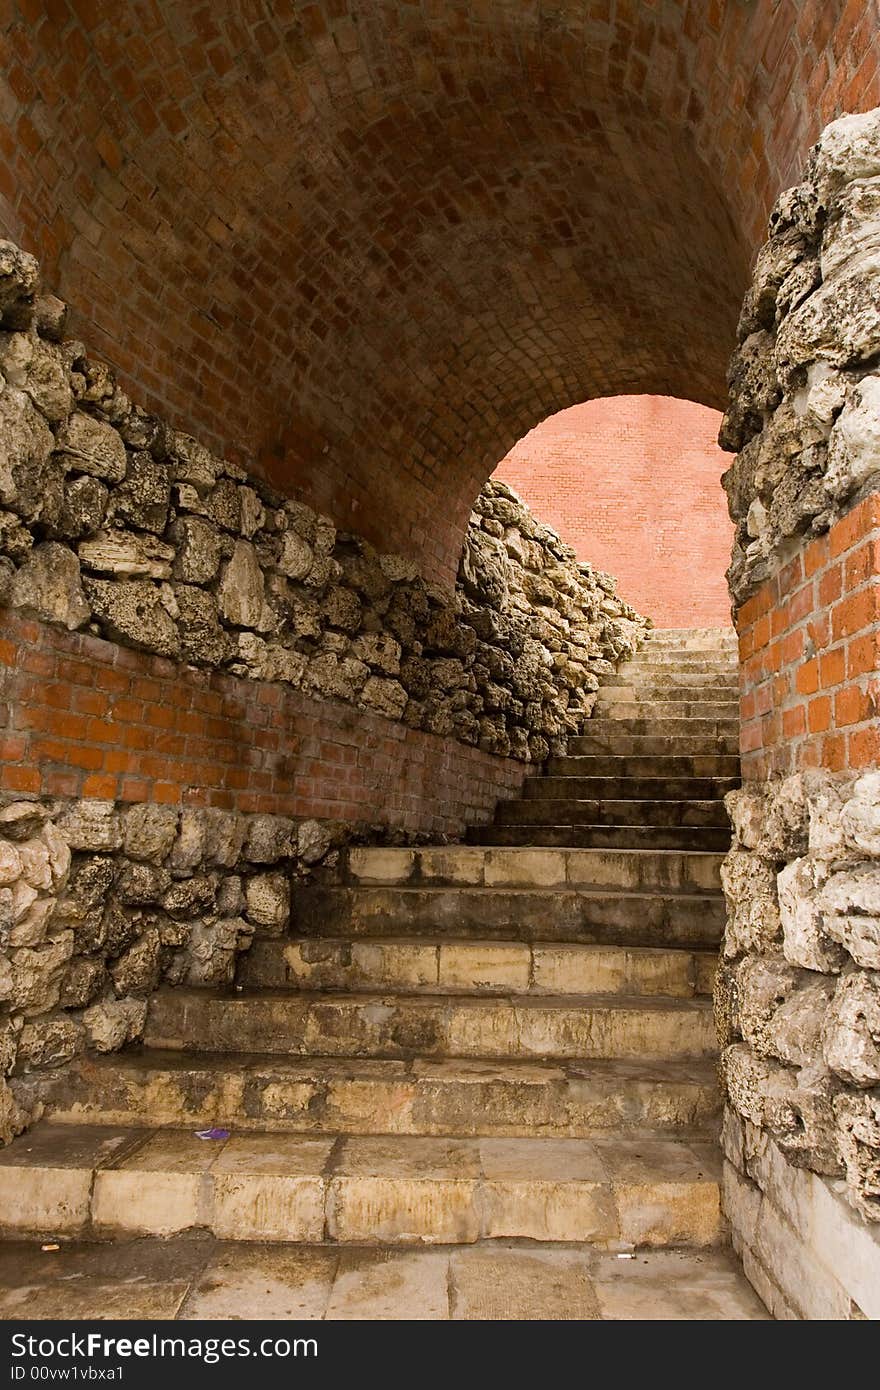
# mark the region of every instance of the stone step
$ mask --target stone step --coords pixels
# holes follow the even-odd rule
[[[739,786],[739,777],[648,775],[641,776],[609,775],[549,775],[527,779],[523,789],[525,800],[621,800],[640,799],[648,801],[669,800],[699,801],[722,800],[725,794]]]
[[[710,1002],[697,998],[570,996],[544,997],[516,994],[493,997],[319,993],[290,991],[237,993],[177,988],[160,990],[150,1001],[144,1037],[146,1046],[204,1051],[257,1052],[295,1056],[546,1058],[676,1058],[712,1056],[717,1048]]]
[[[655,628],[649,633],[641,650],[658,646],[670,646],[676,649],[686,650],[695,646],[704,646],[714,649],[719,647],[736,649],[737,637],[734,627],[714,628],[703,627],[701,628],[666,629]]]
[[[731,829],[704,827],[568,825],[532,825],[501,824],[468,831],[468,842],[475,844],[513,847],[517,846],[635,850],[694,850],[728,852],[731,842]]]
[[[454,885],[493,888],[556,888],[640,890],[719,892],[721,855],[710,853],[625,853],[587,849],[567,851],[517,849],[507,850],[459,845],[398,848],[355,847],[342,856],[342,873],[349,884],[360,886],[431,886]],[[315,890],[294,887],[295,919],[298,923],[303,894]]]
[[[602,676],[599,680],[599,689],[616,689],[622,685],[638,685],[642,687],[649,685],[656,689],[674,689],[679,685],[688,689],[714,689],[720,684],[734,691],[739,690],[737,667],[719,663],[706,671],[698,666],[650,666],[641,662],[623,662],[611,676]]]
[[[738,664],[738,652],[736,648],[728,649],[713,649],[680,651],[670,647],[648,645],[639,650],[633,657],[622,663],[619,669],[669,667],[669,668],[696,669],[703,667],[707,669],[736,671]]]
[[[661,826],[706,827],[729,828],[729,820],[723,802],[717,800],[627,799],[594,799],[590,800],[530,798],[500,802],[496,814],[496,824],[536,825]]]
[[[687,998],[710,994],[717,957],[712,953],[695,953],[688,950],[493,940],[402,938],[316,940],[312,938],[257,939],[241,958],[237,983],[247,989],[286,989],[344,992],[477,995],[518,994],[543,995],[631,995]]]
[[[572,737],[568,741],[569,756],[593,756],[605,754],[616,756],[724,756],[739,757],[739,727],[722,729],[713,721],[706,721],[709,728],[698,733],[668,732],[649,733],[650,721],[637,721],[635,733],[623,726],[622,721],[594,720],[589,720],[590,733]],[[686,730],[688,721],[676,721]]]
[[[594,778],[605,777],[628,778],[694,778],[731,779],[738,783],[740,776],[740,761],[737,755],[709,754],[639,756],[635,755],[616,755],[570,756],[550,759],[546,765],[547,777],[573,777]],[[529,778],[525,784],[526,791],[543,780],[541,777]]]
[[[631,892],[622,892],[614,886],[585,888],[574,882],[565,884],[563,863],[559,888],[440,886],[375,886],[344,887],[309,885],[294,890],[293,916],[299,934],[318,939],[380,939],[390,934],[457,941],[462,939],[535,941],[678,947],[715,947],[721,939],[725,918],[724,900],[718,890],[720,855],[706,854],[652,856],[640,852],[628,866]],[[535,851],[535,863],[542,853],[563,855],[564,851]],[[612,865],[605,865],[610,878],[619,878]],[[602,868],[589,871],[597,877]]]
[[[738,723],[739,711],[738,701],[701,699],[697,701],[680,700],[630,699],[617,699],[604,695],[600,691],[592,719],[639,720],[660,724],[667,720],[698,723],[704,721],[730,722],[733,726]]]
[[[700,701],[738,705],[739,697],[739,686],[717,680],[701,685],[685,682],[679,676],[672,682],[663,686],[654,679],[635,680],[630,678],[604,682],[598,690],[598,702],[630,702],[641,703],[658,701],[680,703]]]
[[[0,1228],[7,1234],[78,1236],[169,1235],[198,1228],[230,1240],[385,1245],[472,1243],[496,1237],[589,1243],[601,1248],[717,1245],[724,1239],[718,1154],[713,1142],[652,1137],[584,1139],[471,1139],[369,1135],[235,1134],[225,1141],[202,1141],[190,1132],[42,1124],[0,1153]]]
[[[291,1059],[254,1054],[190,1054],[176,1050],[145,1049],[106,1057],[77,1058],[62,1072],[36,1072],[16,1083],[16,1093],[30,1103],[40,1102],[55,1123],[207,1128],[216,1125],[247,1131],[315,1133],[377,1133],[418,1135],[587,1137],[597,1132],[617,1129],[671,1131],[704,1126],[715,1119],[721,1104],[714,1061],[575,1060],[502,1062],[483,1059],[381,1060],[346,1057]]]

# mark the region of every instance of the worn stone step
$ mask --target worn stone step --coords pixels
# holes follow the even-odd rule
[[[738,783],[740,776],[740,761],[737,755],[712,754],[668,755],[617,755],[609,754],[570,756],[549,759],[546,765],[547,777],[620,778],[695,778],[728,779]],[[543,777],[528,778],[524,787],[528,795],[533,785],[540,785]]]
[[[704,721],[729,722],[734,723],[738,721],[739,713],[738,701],[701,699],[697,701],[646,698],[642,699],[616,699],[599,692],[594,719],[649,721],[661,725],[666,721],[687,721],[695,723]]]
[[[144,1038],[147,1046],[205,1051],[249,1051],[298,1056],[556,1058],[674,1058],[711,1056],[717,1048],[710,1003],[702,999],[584,996],[544,997],[516,994],[493,997],[315,993],[300,991],[233,993],[178,988],[161,990],[150,999]]]
[[[623,877],[611,863],[584,870],[572,868],[573,882],[565,883],[565,863],[557,871],[562,880],[559,887],[399,886],[378,885],[351,887],[308,885],[294,890],[293,912],[298,934],[318,939],[380,939],[390,934],[457,941],[463,938],[680,947],[715,947],[722,937],[725,918],[724,900],[718,890],[720,855],[705,854],[653,856],[641,852],[627,866],[629,891],[622,892],[615,886],[577,884],[579,871],[598,879],[604,869],[611,881]],[[542,851],[534,851],[536,864]]]
[[[708,721],[710,728],[694,734],[677,731],[652,734],[645,731],[650,728],[650,721],[641,721],[641,727],[633,731],[623,726],[622,721],[589,720],[590,733],[573,737],[568,740],[568,756],[597,756],[601,755],[646,757],[651,756],[739,756],[739,727],[719,730],[719,726],[713,721]],[[686,728],[688,721],[680,721]]]
[[[572,775],[549,775],[526,779],[523,790],[525,800],[626,800],[639,799],[649,801],[665,800],[702,801],[723,799],[724,795],[739,785],[738,777],[712,777],[651,775],[639,776],[611,775],[582,776]]]
[[[693,826],[689,827],[662,826],[552,825],[498,824],[468,831],[469,843],[509,847],[520,846],[569,848],[683,850],[728,851],[731,843],[731,829]]]
[[[558,888],[640,890],[719,892],[721,855],[710,853],[627,853],[599,850],[494,849],[487,847],[455,845],[398,848],[356,847],[342,855],[341,870],[346,882],[355,886],[433,886],[454,885],[493,888]],[[298,923],[303,894],[313,890],[294,887],[295,917]]]
[[[197,1227],[229,1240],[378,1245],[471,1243],[496,1237],[589,1243],[600,1248],[716,1245],[724,1239],[718,1155],[712,1142],[656,1138],[553,1139],[470,1139],[367,1135],[312,1136],[254,1133],[206,1143],[187,1131],[41,1125],[0,1154],[0,1228],[7,1234],[74,1236],[170,1235]]]
[[[14,1083],[23,1101],[42,1104],[54,1122],[189,1128],[230,1127],[236,1132],[361,1133],[365,1129],[386,1134],[585,1137],[610,1129],[673,1131],[701,1127],[714,1120],[721,1106],[715,1061],[565,1060],[551,1062],[472,1059],[379,1060],[347,1057],[291,1059],[255,1054],[190,1054],[177,1050],[144,1049],[108,1057],[76,1058],[65,1071],[36,1072]]]
[[[725,664],[706,669],[701,666],[649,666],[640,662],[625,662],[610,676],[602,676],[598,688],[611,690],[636,684],[638,688],[669,689],[705,689],[730,688],[734,693],[738,691],[737,667]]]
[[[738,719],[712,715],[696,717],[680,712],[661,717],[646,713],[640,708],[641,712],[613,717],[604,713],[592,716],[589,722],[589,734],[593,736],[617,736],[636,735],[678,737],[705,736],[705,751],[712,751],[712,740],[719,735],[726,737],[738,736],[739,726]],[[572,742],[577,743],[579,735]]]
[[[240,962],[237,983],[248,989],[293,989],[342,992],[460,994],[484,996],[509,993],[541,995],[655,995],[686,998],[710,994],[717,956],[688,950],[493,940],[401,939],[343,939],[285,938],[256,940]]]
[[[733,627],[715,628],[704,627],[700,628],[665,629],[655,628],[649,633],[640,651],[660,646],[669,646],[681,650],[687,650],[696,647],[706,647],[713,650],[719,648],[731,648],[735,650],[738,638]]]
[[[572,799],[530,798],[500,802],[496,814],[496,824],[541,825],[654,826],[711,827],[727,828],[729,834],[729,820],[723,802],[717,800],[627,799]]]
[[[662,685],[652,678],[637,680],[629,678],[603,682],[599,689],[597,704],[628,702],[643,703],[669,702],[678,704],[696,702],[725,703],[732,706],[739,705],[739,686],[717,680],[703,685],[683,682],[678,675],[673,683]]]
[[[620,669],[639,668],[639,669],[663,667],[689,669],[701,669],[736,670],[738,665],[738,652],[736,648],[678,650],[672,647],[647,645],[639,650],[636,655],[621,664]]]

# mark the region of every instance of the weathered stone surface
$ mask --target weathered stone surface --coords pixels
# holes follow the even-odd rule
[[[869,970],[880,970],[880,864],[865,863],[832,874],[819,893],[817,906],[822,918],[822,929],[826,937],[839,943],[858,965]]]
[[[56,424],[66,419],[73,409],[74,403],[67,367],[59,350],[36,337],[23,333],[0,334],[0,371],[10,386],[24,391],[49,424]]]
[[[1,240],[0,245],[0,318],[5,326],[23,328],[28,326],[32,316],[34,299],[40,283],[39,265],[35,258],[8,240]]]
[[[816,891],[824,884],[828,874],[827,865],[822,861],[803,857],[787,865],[778,875],[780,914],[783,932],[783,951],[787,961],[810,970],[836,973],[845,961],[845,956],[840,946],[826,934],[820,896]]]
[[[264,578],[254,547],[249,542],[241,541],[236,543],[232,556],[224,569],[220,592],[220,610],[224,619],[232,625],[263,630],[270,625],[265,616]]]
[[[108,636],[125,645],[171,657],[178,655],[180,650],[180,639],[176,623],[163,602],[163,595],[157,586],[145,580],[121,581],[117,582],[87,578],[84,583],[87,598],[95,615],[102,621]]]
[[[301,823],[298,828],[296,846],[298,858],[306,865],[311,865],[320,862],[331,849],[333,841],[332,833],[326,824],[316,820],[308,820]]]
[[[824,1058],[829,1068],[844,1080],[858,1087],[871,1087],[880,1083],[880,974],[857,971],[840,977],[826,1015],[824,1031]]]
[[[871,772],[859,777],[852,786],[841,811],[841,824],[847,848],[857,851],[866,856],[880,858],[880,772]]]
[[[55,529],[59,535],[69,540],[75,541],[99,530],[105,520],[109,495],[109,491],[105,484],[95,477],[84,475],[65,482],[61,511]]]
[[[18,1043],[18,1063],[26,1069],[57,1066],[69,1060],[82,1049],[84,1032],[82,1023],[68,1015],[62,1014],[46,1019],[37,1019],[24,1024]]]
[[[71,849],[80,851],[109,852],[121,849],[123,842],[123,829],[114,802],[91,800],[73,804],[63,811],[58,822],[58,829]]]
[[[207,522],[193,517],[181,517],[175,524],[172,533],[176,549],[174,572],[176,577],[188,584],[207,584],[213,581],[218,574],[223,553],[222,537],[213,526]]]
[[[82,567],[94,573],[133,578],[167,579],[171,577],[175,549],[152,537],[114,531],[103,531],[78,545],[78,554]]]
[[[54,441],[50,429],[25,392],[5,386],[0,392],[0,505],[11,508],[27,520],[38,520],[43,512],[42,486]]]
[[[149,453],[141,451],[129,459],[125,481],[114,490],[108,520],[117,526],[121,523],[160,535],[164,532],[168,521],[171,490],[168,469],[165,463],[157,461]]]
[[[728,854],[722,866],[721,876],[729,913],[724,945],[724,956],[731,958],[749,952],[763,954],[774,949],[781,936],[780,910],[777,895],[775,863],[751,853],[734,850]]]
[[[62,454],[67,469],[80,473],[87,473],[113,483],[121,482],[125,477],[127,464],[125,446],[118,432],[111,426],[103,421],[76,410],[57,434],[57,449]]]
[[[83,1022],[90,1045],[99,1052],[108,1052],[117,1050],[128,1042],[136,1041],[142,1034],[146,1018],[147,1001],[138,999],[113,999],[102,1001],[87,1009],[83,1015]]]
[[[150,928],[109,967],[117,994],[138,997],[147,995],[155,990],[159,982],[160,951],[161,947],[159,932],[154,928]]]
[[[128,808],[124,814],[123,842],[126,855],[132,858],[161,863],[170,852],[177,834],[179,814],[176,808],[159,804],[137,804]]]
[[[862,378],[852,389],[847,400],[830,433],[828,447],[828,464],[824,480],[825,490],[834,501],[842,501],[856,491],[876,475],[880,475],[880,376],[873,375]]]
[[[838,1151],[846,1169],[847,1182],[846,1195],[851,1202],[868,1221],[880,1221],[880,1089],[857,1094],[847,1093],[838,1095],[834,1101]]]
[[[249,921],[262,930],[262,934],[279,934],[287,927],[290,916],[290,884],[286,874],[282,872],[252,874],[247,880],[245,889],[246,915]]]
[[[13,606],[31,612],[44,621],[57,623],[71,630],[81,627],[89,619],[91,609],[84,592],[77,558],[68,548],[55,542],[47,542],[35,547],[28,559],[13,578],[10,593],[10,601]]]

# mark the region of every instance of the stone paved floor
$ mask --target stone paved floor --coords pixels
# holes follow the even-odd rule
[[[748,1320],[768,1317],[731,1253],[725,1250],[640,1252],[628,1259],[576,1246],[488,1242],[475,1245],[381,1250],[353,1247],[240,1244],[195,1234],[166,1239],[64,1244],[57,1252],[43,1252],[37,1242],[0,1243],[0,1319],[213,1319],[444,1320],[448,1319],[529,1320]]]

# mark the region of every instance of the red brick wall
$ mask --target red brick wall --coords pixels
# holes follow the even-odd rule
[[[87,634],[67,632],[22,619],[0,609],[0,790],[31,795],[80,796],[135,802],[154,801],[390,825],[435,833],[459,833],[463,825],[489,819],[498,799],[516,795],[526,771],[525,765],[430,735],[335,702],[311,700],[285,686],[220,676],[129,650]]]
[[[880,495],[874,492],[838,521],[829,533],[813,540],[739,609],[736,617],[741,659],[741,743],[744,778],[753,780],[817,765],[834,770],[863,768],[880,761]]]
[[[728,564],[733,532],[719,478],[731,461],[716,444],[720,413],[692,402],[658,396],[622,396],[589,401],[552,416],[524,437],[498,466],[495,475],[507,483],[586,560],[619,578],[619,593],[662,627],[730,625],[730,603],[724,574]]]

